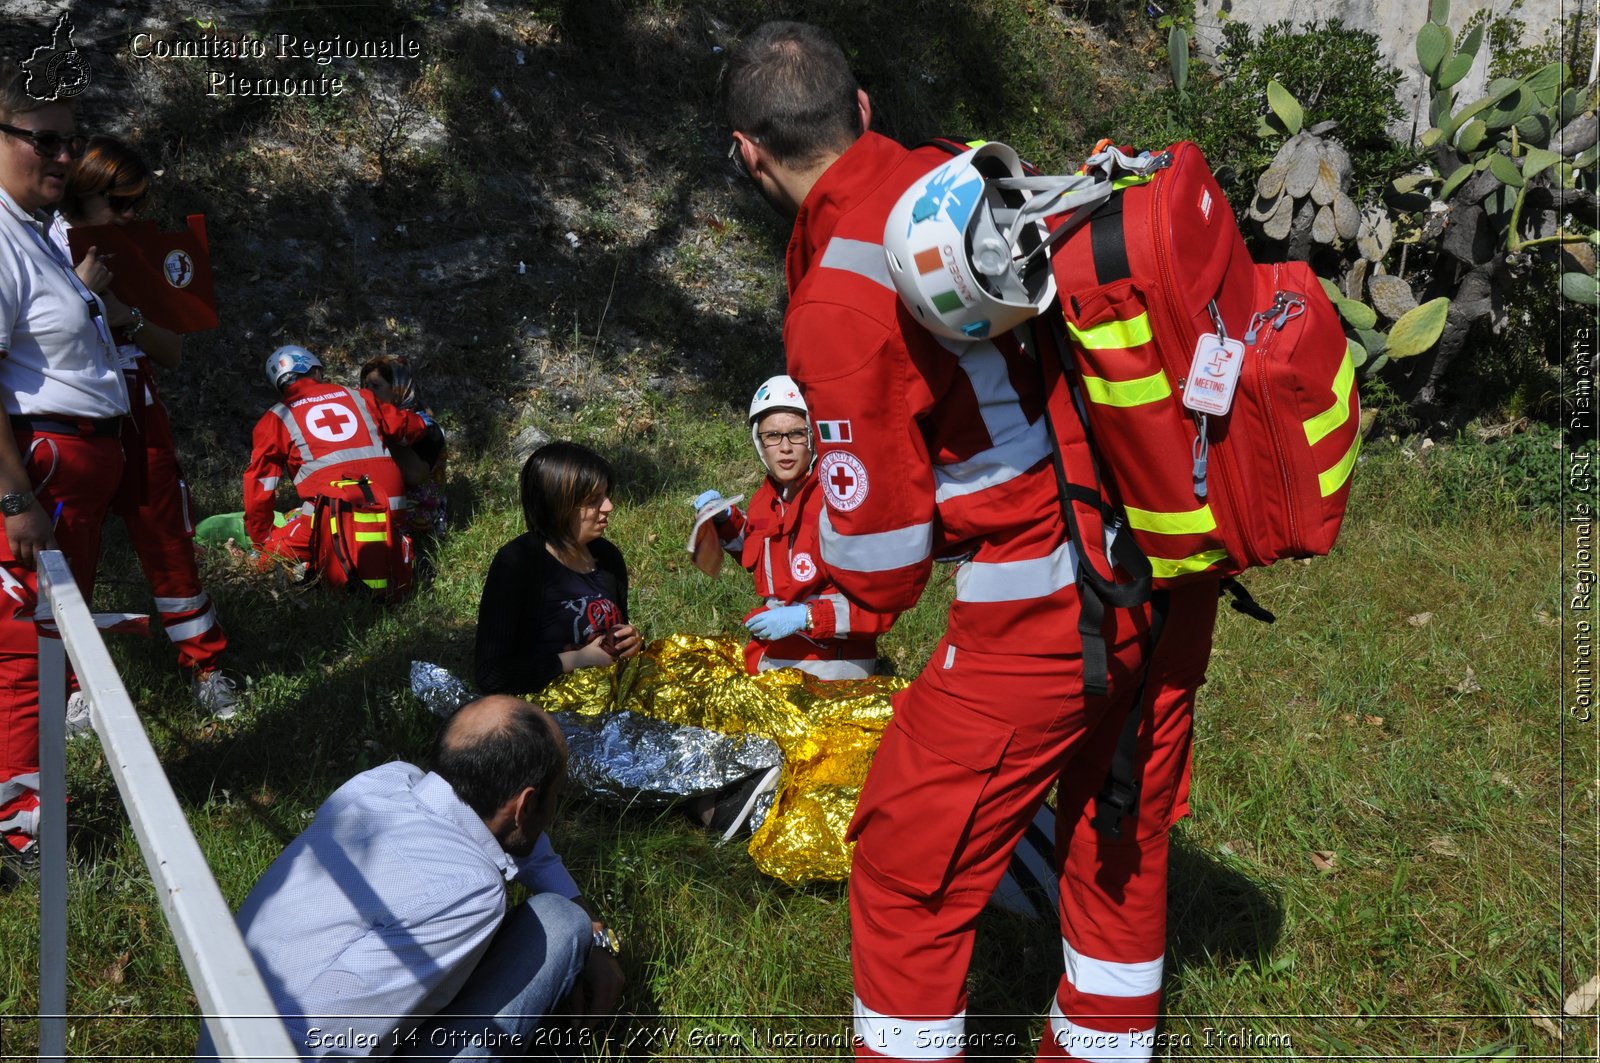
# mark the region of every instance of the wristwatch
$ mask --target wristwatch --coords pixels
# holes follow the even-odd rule
[[[616,932],[610,928],[603,925],[593,931],[592,947],[603,951],[613,956],[617,956],[620,948],[620,939]]]
[[[129,310],[132,317],[131,323],[123,326],[122,333],[124,342],[133,343],[137,334],[145,325],[145,319],[139,308],[130,306]]]
[[[7,517],[19,515],[27,511],[35,501],[35,494],[31,491],[11,492],[0,495],[0,513]]]

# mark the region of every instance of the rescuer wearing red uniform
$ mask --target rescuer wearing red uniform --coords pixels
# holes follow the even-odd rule
[[[818,522],[823,503],[814,471],[815,458],[806,402],[788,376],[776,376],[763,383],[752,400],[749,416],[753,444],[768,474],[744,511],[732,505],[714,518],[721,544],[752,573],[757,592],[766,600],[744,619],[753,635],[744,652],[749,673],[793,666],[823,679],[862,679],[875,673],[877,636],[890,628],[896,616],[866,610],[841,594],[820,561]],[[722,500],[717,491],[705,492],[694,501],[697,512]]]
[[[167,635],[177,649],[179,664],[189,674],[197,702],[204,710],[224,720],[235,715],[240,699],[234,680],[219,667],[228,643],[213,601],[202,586],[193,541],[194,527],[189,490],[177,452],[168,411],[160,396],[153,364],[172,371],[181,365],[183,337],[149,320],[119,299],[109,277],[97,291],[113,318],[127,317],[130,323],[113,334],[132,409],[124,442],[126,465],[111,511],[123,519]],[[151,187],[151,168],[134,150],[114,138],[96,135],[69,172],[65,197],[49,235],[63,254],[71,256],[68,232],[74,226],[124,225],[134,220]],[[69,702],[69,729],[88,725],[87,706],[77,719]],[[89,273],[87,258],[79,272]]]
[[[387,450],[388,443],[413,444],[432,429],[418,415],[378,401],[371,393],[323,381],[321,362],[305,348],[291,345],[276,350],[266,363],[266,378],[281,392],[282,400],[267,411],[254,427],[251,462],[243,477],[245,527],[252,543],[263,555],[276,555],[296,562],[326,565],[332,554],[320,559],[311,558],[315,505],[319,498],[340,499],[355,504],[385,502],[391,511],[402,509],[405,503],[403,476]],[[284,475],[290,477],[303,504],[301,513],[274,529],[274,492]]]
[[[1062,386],[1050,388],[1048,421],[1039,367],[1009,334],[966,343],[938,339],[917,325],[900,303],[884,257],[885,222],[904,191],[949,155],[937,149],[911,151],[868,131],[871,108],[836,44],[815,27],[771,22],[744,39],[725,79],[735,153],[763,197],[795,222],[785,261],[790,300],[783,329],[788,366],[817,418],[837,426],[836,442],[820,440],[818,474],[828,505],[819,522],[822,559],[847,597],[872,610],[900,612],[917,601],[935,558],[960,559],[947,631],[922,674],[899,695],[849,832],[856,843],[850,883],[857,1056],[946,1060],[964,1055],[966,981],[975,923],[1027,824],[1052,785],[1056,785],[1064,971],[1039,1056],[1087,1060],[1149,1058],[1158,1010],[1164,949],[1167,831],[1183,809],[1194,692],[1203,679],[1217,597],[1214,584],[1172,594],[1160,650],[1147,661],[1149,610],[1108,610],[1092,630],[1104,644],[1109,695],[1086,693],[1078,553],[1065,528],[1050,453],[1057,447],[1072,483],[1093,483],[1089,448]],[[1141,676],[1146,676],[1137,755],[1142,788],[1135,820],[1116,838],[1097,833],[1089,822]],[[1083,542],[1099,545],[1106,534],[1096,506],[1077,506]]]

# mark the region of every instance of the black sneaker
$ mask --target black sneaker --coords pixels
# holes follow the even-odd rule
[[[726,841],[732,838],[750,823],[754,811],[760,798],[776,790],[782,769],[779,764],[765,771],[749,776],[715,793],[706,827]]]
[[[14,847],[7,841],[0,839],[0,890],[9,889],[17,885],[28,884],[37,885],[40,877],[40,864],[39,847],[37,841],[30,841],[26,847],[20,850]]]

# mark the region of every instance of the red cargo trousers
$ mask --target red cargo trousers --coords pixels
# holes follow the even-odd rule
[[[1206,670],[1217,599],[1215,582],[1172,591],[1167,620],[1146,681],[1138,742],[1141,794],[1136,823],[1125,819],[1119,839],[1101,835],[1089,823],[1138,684],[1144,646],[1137,640],[1110,647],[1110,694],[1095,698],[1082,693],[1081,657],[987,653],[940,644],[921,676],[898,696],[850,830],[856,842],[850,885],[857,1057],[936,1061],[964,1057],[966,982],[977,919],[1042,799],[1057,785],[1061,931],[1065,971],[1056,991],[1039,1059],[1148,1060],[1153,1046],[1165,949],[1168,830],[1186,812],[1194,697]]]
[[[0,828],[17,848],[37,833],[39,758],[37,629],[33,619],[37,597],[35,572],[18,564],[0,527]],[[40,504],[55,520],[55,539],[67,559],[86,602],[91,601],[103,522],[122,473],[123,453],[119,437],[19,431],[14,434]]]

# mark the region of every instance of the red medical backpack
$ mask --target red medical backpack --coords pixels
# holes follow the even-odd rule
[[[1082,412],[1105,479],[1126,515],[1135,541],[1150,561],[1154,587],[1231,575],[1284,558],[1326,554],[1339,532],[1360,440],[1356,377],[1336,311],[1305,263],[1254,263],[1231,210],[1198,147],[1184,141],[1167,149],[1158,168],[1138,176],[1109,175],[1121,188],[1088,217],[1055,221],[1075,227],[1051,253],[1068,352]],[[1206,413],[1184,405],[1192,393]],[[1233,373],[1231,404],[1222,406]]]
[[[400,530],[386,499],[354,501],[323,494],[315,502],[310,542],[311,568],[330,587],[360,591],[382,600],[398,601],[409,592],[413,579],[414,560],[410,536]]]

